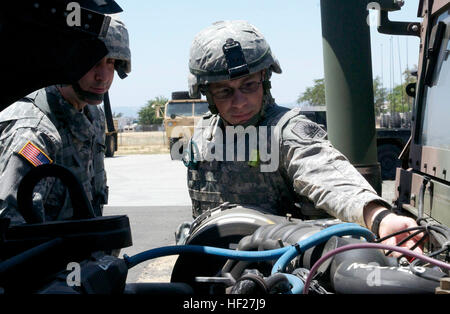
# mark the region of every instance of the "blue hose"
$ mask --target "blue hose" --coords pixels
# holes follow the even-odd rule
[[[130,257],[124,254],[124,259],[129,269],[144,261],[164,256],[188,253],[197,253],[221,256],[229,259],[233,259],[245,261],[259,261],[276,259],[285,253],[289,247],[285,247],[278,249],[263,251],[239,251],[227,249],[206,246],[192,245],[181,245],[177,246],[170,246],[162,247],[145,251]]]
[[[278,259],[272,269],[272,274],[283,271],[288,263],[294,258],[308,249],[326,241],[333,236],[341,236],[346,235],[361,236],[365,238],[370,242],[374,240],[374,235],[367,229],[353,223],[347,223],[331,226],[316,233],[304,240],[300,241],[295,245],[266,251],[239,251],[214,247],[195,245],[189,245],[169,246],[148,250],[135,255],[131,257],[124,255],[123,257],[129,269],[147,260],[164,256],[191,253],[196,253],[220,256],[225,258],[246,261],[258,261]],[[302,292],[304,285],[303,281],[296,276],[289,274],[284,274],[288,279],[292,286],[291,293],[297,294]]]
[[[247,261],[253,261],[272,260],[284,255],[289,252],[295,252],[294,257],[298,253],[295,246],[289,246],[278,249],[263,251],[239,251],[227,249],[206,246],[192,245],[181,245],[177,246],[169,246],[148,250],[135,255],[131,257],[124,255],[124,259],[129,269],[144,261],[164,256],[181,254],[186,253],[197,253],[222,256],[226,258]],[[355,224],[349,223],[331,226],[317,233],[298,243],[303,252],[313,246],[321,243],[327,240],[334,235],[364,235],[370,242],[375,238],[370,231]]]
[[[289,247],[277,261],[274,265],[272,269],[272,274],[279,272],[283,272],[288,263],[299,254],[303,253],[310,248],[322,243],[326,241],[333,236],[342,236],[344,235],[361,236],[370,242],[371,242],[375,239],[373,233],[367,229],[353,223],[347,223],[345,224],[340,224],[329,227],[320,231],[316,233],[304,240],[300,241],[295,245]]]
[[[287,294],[301,294],[304,288],[304,282],[298,277],[294,275],[290,274],[283,273],[287,278],[292,287],[291,288],[290,292]]]

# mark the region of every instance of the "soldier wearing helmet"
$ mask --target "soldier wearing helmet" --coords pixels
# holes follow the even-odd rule
[[[104,166],[105,140],[105,114],[98,105],[102,103],[104,95],[112,84],[115,69],[122,79],[131,71],[131,56],[129,46],[128,30],[120,20],[112,19],[107,34],[103,40],[109,53],[92,68],[79,80],[71,84],[50,86],[35,92],[8,107],[0,113],[0,216],[10,218],[13,225],[25,222],[23,217],[18,213],[16,196],[19,183],[29,170],[40,165],[53,163],[64,166],[72,171],[81,183],[97,217],[102,215],[103,205],[107,203],[108,191]],[[69,196],[66,188],[57,178],[47,178],[40,181],[33,191],[33,208],[42,222],[50,220],[59,220],[71,217],[73,213]]]
[[[184,159],[188,169],[188,187],[191,198],[194,218],[206,211],[227,202],[261,209],[270,212],[283,215],[289,213],[299,218],[308,219],[335,217],[348,222],[355,222],[370,228],[374,225],[374,231],[381,236],[416,224],[412,219],[393,214],[390,210],[390,204],[381,198],[346,158],[330,144],[323,129],[299,113],[298,109],[289,110],[276,104],[270,93],[270,80],[272,73],[281,73],[281,67],[264,37],[254,26],[245,21],[221,21],[213,24],[196,35],[191,46],[189,65],[189,85],[191,96],[197,98],[200,92],[206,96],[212,114],[205,116],[196,127]],[[262,172],[255,164],[255,159],[242,161],[216,158],[211,159],[211,152],[226,151],[230,142],[224,129],[239,126],[244,127],[267,128],[267,140],[272,152],[277,152],[278,167],[272,172]],[[256,165],[265,162],[256,158]],[[236,147],[236,140],[230,140]],[[247,140],[244,145],[249,145]],[[245,156],[250,158],[250,153]]]

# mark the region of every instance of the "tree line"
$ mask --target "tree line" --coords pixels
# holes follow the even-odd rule
[[[168,101],[167,97],[162,96],[158,96],[153,99],[149,100],[138,112],[138,123],[141,125],[162,124],[163,120],[164,110],[164,106]]]
[[[416,77],[411,73],[414,73],[415,69],[406,69],[403,73],[403,83],[397,85],[391,90],[383,86],[381,78],[377,76],[373,81],[374,101],[375,114],[378,116],[383,113],[394,112],[406,112],[411,110],[413,99],[406,94],[406,86],[410,83],[416,82]],[[311,106],[325,106],[325,83],[323,78],[313,80],[313,86],[309,87],[298,97],[297,102],[299,104],[305,104]]]
[[[411,110],[412,106],[412,98],[407,95],[405,89],[408,84],[416,81],[416,77],[412,74],[417,69],[406,69],[403,73],[404,79],[402,84],[398,84],[391,90],[383,86],[381,78],[377,76],[373,80],[374,102],[375,113],[377,116],[383,113],[394,112],[406,112]],[[143,125],[160,124],[163,122],[164,106],[169,100],[163,96],[158,96],[150,100],[138,111],[138,124]],[[297,99],[297,104],[306,104],[310,106],[325,106],[325,83],[323,78],[313,80],[313,86],[307,88]],[[113,115],[120,118],[121,113]]]

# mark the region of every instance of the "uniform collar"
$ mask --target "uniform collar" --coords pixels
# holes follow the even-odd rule
[[[58,120],[62,121],[65,127],[69,129],[72,134],[81,141],[85,141],[91,139],[95,132],[94,127],[92,123],[89,119],[90,105],[86,105],[84,109],[80,112],[77,110],[69,103],[65,100],[56,86],[51,86],[46,88],[47,93],[53,94],[54,97],[50,98],[49,104],[52,111],[54,113]]]

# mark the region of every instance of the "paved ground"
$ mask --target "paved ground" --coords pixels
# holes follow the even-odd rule
[[[109,190],[109,203],[104,210],[104,215],[117,215],[126,214],[130,220],[133,242],[133,246],[122,250],[120,256],[124,254],[130,256],[153,248],[170,245],[174,245],[174,232],[179,224],[192,219],[190,207],[190,201],[186,184],[186,167],[179,161],[172,161],[167,153],[160,155],[139,155],[119,156],[105,159],[105,166],[107,170]],[[166,281],[171,272],[168,262],[161,265],[161,260],[174,260],[174,257],[156,259],[150,264],[156,263],[155,267],[150,266],[145,269],[148,263],[143,263],[131,269],[127,278],[127,282],[138,282],[146,279],[141,278],[145,272],[145,277],[151,277],[152,281],[162,276],[159,281]]]
[[[173,161],[168,154],[150,154],[146,155],[136,155],[118,156],[105,159],[105,166],[107,170],[109,190],[109,205],[116,206],[183,206],[190,205],[189,195],[187,190],[186,173],[186,168],[181,161]]]
[[[187,191],[186,178],[186,167],[179,161],[172,161],[167,153],[158,155],[135,155],[119,156],[105,159],[105,166],[108,172],[108,184],[110,188],[109,205],[104,208],[104,215],[116,215],[125,214],[129,216],[133,240],[133,246],[122,250],[120,256],[126,254],[130,256],[149,249],[174,244],[174,232],[180,223],[191,220],[190,199]],[[168,282],[171,274],[171,268],[177,256],[154,259],[148,263],[143,263],[131,269],[126,282]],[[390,201],[394,198],[394,181],[384,181],[383,186],[383,196]]]

